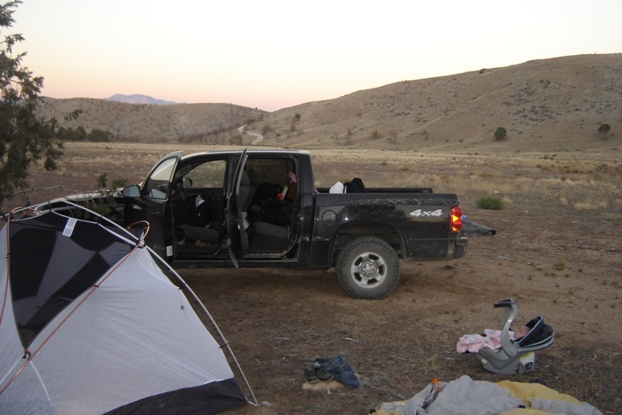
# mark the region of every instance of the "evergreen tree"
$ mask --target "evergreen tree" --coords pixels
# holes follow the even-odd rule
[[[27,184],[28,168],[42,159],[45,170],[52,170],[56,168],[55,162],[62,154],[62,142],[56,138],[57,122],[54,118],[47,120],[36,116],[36,109],[40,102],[39,94],[43,85],[43,77],[35,77],[22,63],[25,53],[13,55],[13,45],[24,40],[21,34],[4,35],[4,41],[0,41],[0,206],[5,199],[11,198],[14,190],[25,188]],[[21,0],[15,0],[0,5],[0,31],[13,26],[13,13],[16,6],[21,4]],[[77,116],[77,112],[73,112],[72,117]]]

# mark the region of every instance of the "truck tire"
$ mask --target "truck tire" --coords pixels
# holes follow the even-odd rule
[[[399,260],[397,253],[388,243],[381,239],[374,237],[362,237],[349,242],[339,254],[336,264],[336,272],[339,283],[345,292],[352,297],[360,299],[379,299],[388,295],[395,287],[400,277]]]

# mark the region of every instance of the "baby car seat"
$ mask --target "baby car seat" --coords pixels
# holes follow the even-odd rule
[[[549,347],[554,342],[554,332],[552,328],[544,323],[542,316],[537,316],[525,324],[530,330],[524,337],[511,341],[509,332],[514,319],[518,313],[518,307],[513,299],[509,298],[494,303],[495,308],[506,308],[502,317],[500,325],[501,332],[501,349],[494,350],[483,348],[475,354],[486,370],[499,374],[512,375],[516,373],[526,373],[533,369],[536,358],[535,352]]]

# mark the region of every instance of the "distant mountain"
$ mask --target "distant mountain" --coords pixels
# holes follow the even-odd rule
[[[104,100],[133,104],[161,105],[168,105],[177,104],[176,102],[161,100],[148,96],[139,94],[127,95],[120,94],[116,94],[110,97],[106,98]]]

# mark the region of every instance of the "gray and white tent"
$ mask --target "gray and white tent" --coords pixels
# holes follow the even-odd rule
[[[100,218],[100,223],[70,217],[53,211],[8,221],[0,233],[0,414],[154,414],[213,414],[248,402],[234,376],[223,350],[198,317],[184,292],[194,294],[178,275],[158,258],[142,242],[123,229]],[[226,349],[231,351],[220,331],[213,323]]]

